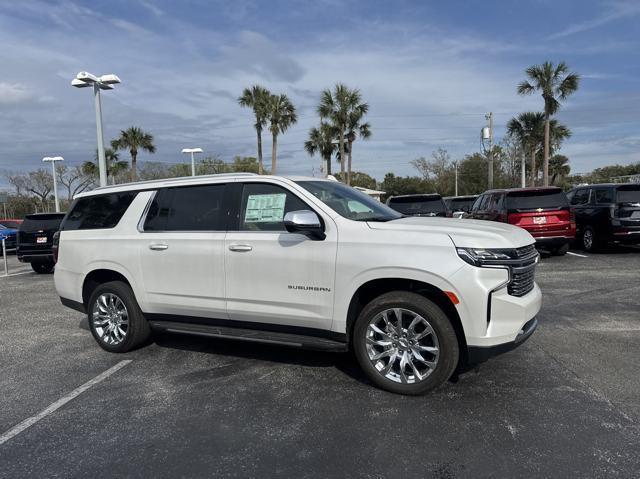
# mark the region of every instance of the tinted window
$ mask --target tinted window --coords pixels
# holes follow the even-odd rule
[[[589,189],[578,189],[573,195],[571,202],[572,205],[580,205],[587,204],[589,200]]]
[[[20,225],[19,230],[23,232],[36,232],[40,230],[52,230],[57,231],[64,217],[64,214],[42,214],[38,215],[27,215],[23,223]]]
[[[20,222],[16,221],[7,220],[3,220],[0,224],[6,228],[17,229],[19,228]]]
[[[285,231],[283,219],[286,212],[301,210],[310,210],[309,206],[289,191],[277,185],[253,183],[244,185],[240,213],[240,230],[249,231]]]
[[[100,229],[107,228],[112,228],[116,226],[135,197],[138,192],[124,192],[111,194],[87,197],[78,199],[67,216],[62,227],[63,230]]]
[[[340,215],[351,220],[360,221],[389,221],[402,217],[399,213],[371,197],[355,189],[335,181],[301,181],[296,182]]]
[[[617,203],[640,203],[640,185],[633,185],[629,186],[619,187],[617,194]]]
[[[596,203],[607,204],[612,203],[613,201],[613,191],[610,189],[596,189],[595,192],[595,199]]]
[[[224,184],[214,184],[212,185],[203,185],[162,189],[157,192],[147,214],[144,225],[144,231],[225,231],[224,218],[222,208],[225,186]]]
[[[455,198],[449,200],[449,209],[453,211],[464,211],[468,212],[474,203],[475,199],[473,198]]]
[[[442,198],[438,196],[432,197],[401,197],[391,198],[388,203],[389,206],[400,213],[408,215],[415,215],[433,213],[442,213],[446,211],[446,207]]]
[[[552,189],[550,190],[517,191],[508,193],[507,198],[507,210],[526,210],[542,208],[548,209],[555,208],[562,208],[568,206],[568,201],[565,194],[559,190]]]

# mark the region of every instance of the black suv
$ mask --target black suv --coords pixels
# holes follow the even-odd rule
[[[444,201],[440,194],[432,193],[434,194],[415,194],[390,197],[387,201],[387,205],[393,209],[403,214],[411,216],[450,216]]]
[[[66,213],[42,213],[40,214],[32,214],[26,216],[18,231],[16,252],[18,260],[22,262],[30,263],[33,270],[37,273],[53,273],[55,263],[53,251],[53,236],[57,232]]]
[[[640,244],[640,184],[596,184],[585,186],[576,187],[567,194],[577,223],[577,237],[586,251],[593,251],[603,247],[610,242],[615,242],[627,244]]]

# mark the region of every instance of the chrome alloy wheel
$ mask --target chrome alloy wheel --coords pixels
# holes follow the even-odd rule
[[[415,312],[400,308],[391,308],[383,311],[375,316],[367,326],[366,335],[366,348],[370,361],[378,372],[386,378],[395,382],[406,384],[415,384],[427,378],[436,368],[440,353],[437,335],[427,320]]]
[[[92,322],[95,330],[98,336],[105,344],[114,345],[121,343],[126,337],[129,327],[129,320],[127,308],[121,299],[116,295],[112,293],[102,293],[96,300],[92,309]]]
[[[586,229],[583,234],[583,240],[584,246],[588,251],[592,248],[594,240],[592,230],[588,229]]]

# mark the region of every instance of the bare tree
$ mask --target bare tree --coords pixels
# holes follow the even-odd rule
[[[82,166],[76,166],[70,169],[67,165],[61,164],[63,165],[56,165],[56,171],[59,183],[67,190],[67,199],[71,202],[73,196],[90,188],[95,186],[95,178],[91,175],[87,175],[83,170]]]

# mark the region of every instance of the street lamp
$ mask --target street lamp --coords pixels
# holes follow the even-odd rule
[[[55,166],[55,162],[59,161],[63,161],[65,158],[58,156],[56,157],[45,157],[41,160],[44,162],[50,162],[52,166],[53,182],[54,193],[55,205],[55,211],[58,212],[60,211],[59,204],[57,188],[57,184]]]
[[[96,116],[98,151],[98,161],[100,182],[100,186],[106,186],[107,182],[107,172],[104,148],[100,90],[109,90],[113,89],[113,85],[121,82],[119,78],[113,74],[109,74],[98,77],[88,72],[83,71],[77,74],[76,78],[71,81],[71,85],[78,88],[93,87],[94,93]]]
[[[195,165],[194,154],[197,153],[203,153],[203,150],[200,148],[185,148],[180,151],[184,154],[190,153],[191,155],[192,176],[196,176],[195,171]]]

